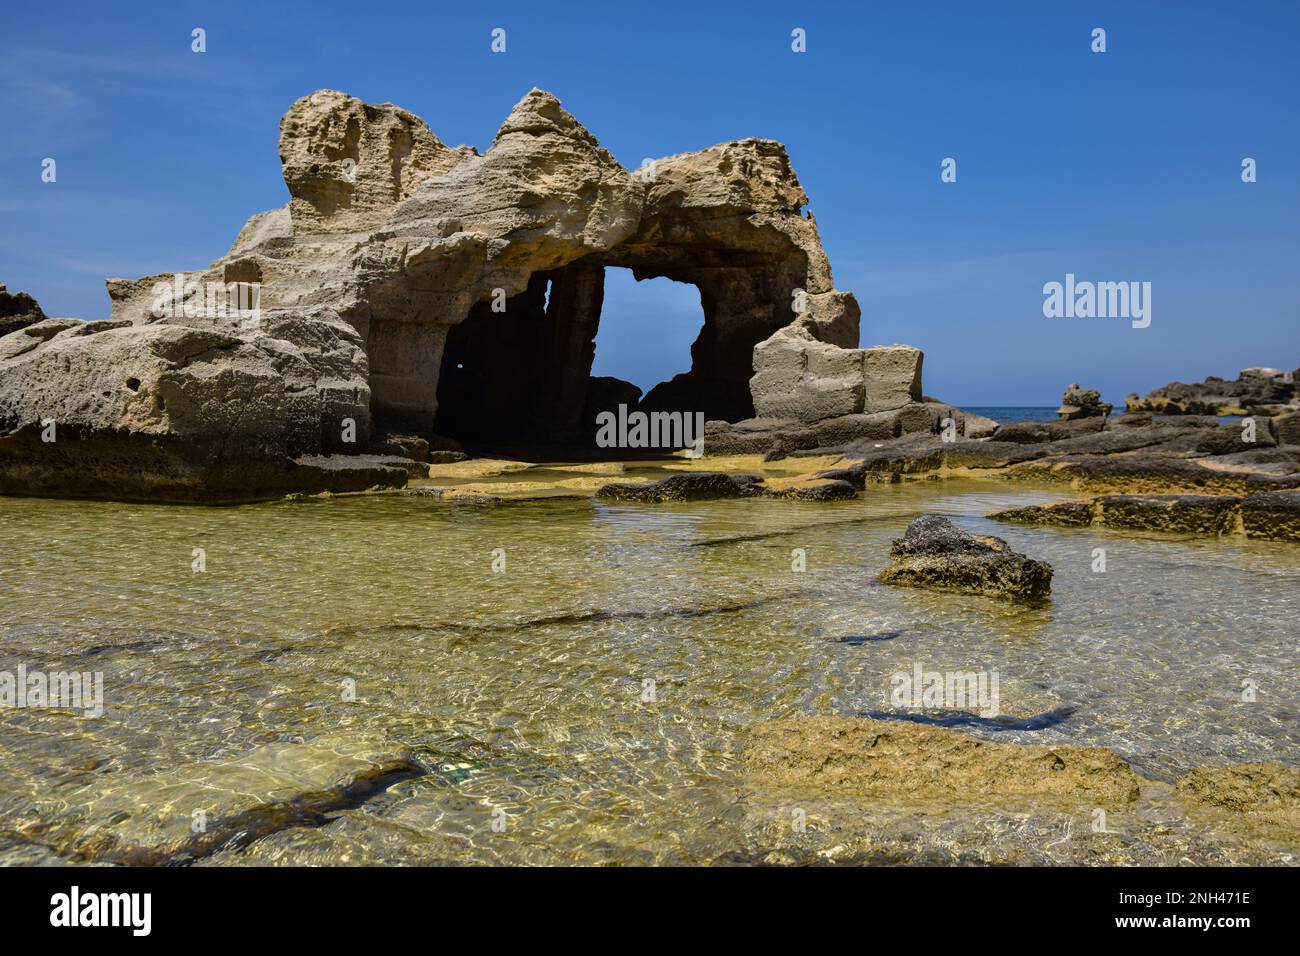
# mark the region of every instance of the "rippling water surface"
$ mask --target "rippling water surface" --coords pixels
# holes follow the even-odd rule
[[[956,480],[868,488],[865,498],[839,505],[749,500],[640,507],[557,500],[486,508],[413,498],[361,497],[219,509],[0,498],[0,667],[103,672],[105,714],[95,719],[57,710],[0,709],[0,863],[69,860],[68,839],[107,834],[158,846],[196,831],[196,808],[217,821],[252,793],[280,793],[307,807],[201,855],[207,863],[693,863],[726,860],[754,844],[752,812],[738,774],[738,735],[754,721],[810,713],[855,715],[887,710],[891,673],[913,670],[998,670],[1004,712],[1024,721],[967,728],[995,740],[1103,745],[1120,751],[1146,777],[1167,781],[1192,767],[1235,761],[1298,760],[1296,644],[1300,631],[1300,549],[1288,545],[1002,526],[980,516],[999,508],[1060,498],[1060,491]],[[883,586],[873,580],[909,519],[925,511],[951,514],[967,529],[996,534],[1055,567],[1052,606],[1040,609]],[[401,769],[313,805],[311,795],[363,763],[393,757]],[[792,572],[793,550],[806,554],[806,572]],[[1106,572],[1094,573],[1095,549],[1105,548]],[[194,548],[206,552],[206,571],[193,571]],[[1243,681],[1257,688],[1254,702],[1243,701]]]

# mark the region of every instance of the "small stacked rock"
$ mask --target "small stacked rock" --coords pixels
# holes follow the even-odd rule
[[[1062,420],[1070,420],[1095,417],[1107,417],[1113,408],[1112,404],[1102,402],[1099,391],[1092,389],[1082,389],[1078,383],[1072,383],[1066,390],[1063,396],[1062,404],[1057,413]]]

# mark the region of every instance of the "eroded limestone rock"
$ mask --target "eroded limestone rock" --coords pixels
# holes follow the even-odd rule
[[[910,523],[903,538],[896,539],[891,546],[891,564],[879,575],[882,583],[983,595],[1025,602],[1039,602],[1049,598],[1052,572],[1050,565],[1012,551],[1005,541],[997,537],[971,535],[944,517],[924,514]]]
[[[228,253],[200,272],[108,280],[114,334],[97,325],[91,339],[39,320],[0,339],[0,487],[15,493],[68,493],[72,468],[82,469],[74,493],[137,496],[168,488],[179,494],[262,492],[301,455],[368,453],[371,434],[466,442],[590,440],[592,411],[627,393],[590,376],[606,267],[629,267],[638,279],[662,276],[698,287],[704,319],[688,371],[650,390],[637,406],[735,422],[759,414],[807,423],[892,412],[895,431],[932,430],[938,413],[921,402],[921,352],[905,346],[858,350],[859,308],[851,293],[836,290],[806,195],[780,142],[749,138],[660,159],[629,173],[551,94],[534,88],[513,107],[486,151],[445,145],[419,118],[392,104],[370,105],[339,91],[320,90],[293,103],[280,124],[280,157],[290,202],[249,218]],[[91,444],[60,446],[56,467],[23,437],[43,419],[55,419],[102,451],[74,462]],[[154,347],[184,336],[185,361],[158,355]],[[252,291],[252,308],[232,312],[228,299]],[[108,464],[122,446],[129,467]]]
[[[8,293],[5,283],[0,283],[0,337],[29,326],[46,318],[36,300],[26,293]]]
[[[1105,418],[1114,407],[1109,403],[1102,402],[1100,394],[1096,389],[1084,389],[1076,383],[1068,386],[1063,396],[1062,404],[1057,413],[1061,419],[1070,420],[1098,417]]]
[[[1164,415],[1210,415],[1281,414],[1300,404],[1300,369],[1284,371],[1271,368],[1251,368],[1242,370],[1234,381],[1212,375],[1202,382],[1190,384],[1175,382],[1153,390],[1143,398],[1134,393],[1126,397],[1127,412],[1151,412]]]
[[[1242,534],[1256,538],[1300,541],[1300,491],[1275,491],[1246,495],[1109,495],[1096,497],[1089,502],[1062,502],[1007,510],[988,515],[991,519],[1024,524],[1075,527],[1091,526],[1200,535]]]
[[[608,500],[655,503],[671,501],[710,500],[742,497],[757,494],[755,487],[762,479],[758,476],[736,476],[713,472],[698,472],[676,475],[650,482],[637,483],[619,482],[606,484],[597,490],[597,497]]]
[[[761,723],[748,730],[743,757],[745,777],[760,788],[821,791],[888,800],[942,799],[963,801],[1015,798],[1062,801],[1074,805],[1127,805],[1139,797],[1141,780],[1121,756],[1102,748],[991,743],[964,732],[912,723],[837,717],[805,717]]]
[[[287,490],[357,490],[375,484],[404,483],[373,463],[356,462],[359,472],[337,464],[327,472],[294,464],[299,457],[364,449],[369,426],[365,357],[356,331],[329,312],[267,313],[256,328],[241,332],[163,323],[140,326],[117,322],[86,323],[50,320],[25,328],[0,341],[0,493],[179,499],[186,500],[271,496]]]
[[[1213,768],[1199,768],[1182,777],[1176,784],[1176,793],[1183,801],[1196,805],[1213,807],[1239,814],[1258,814],[1273,817],[1295,829],[1300,829],[1300,768],[1283,766],[1277,763],[1261,764],[1236,764]]]

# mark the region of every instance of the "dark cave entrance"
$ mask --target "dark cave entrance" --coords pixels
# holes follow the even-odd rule
[[[466,319],[449,330],[439,370],[435,432],[442,436],[477,445],[514,441],[585,444],[592,430],[584,428],[589,376],[594,354],[594,340],[603,297],[603,267],[574,264],[559,270],[533,274],[525,291],[496,304],[491,299],[475,303]]]
[[[448,330],[437,379],[437,411],[433,429],[438,435],[481,447],[506,443],[594,445],[597,413],[625,404],[631,410],[703,413],[706,419],[740,420],[754,415],[747,383],[752,374],[752,347],[793,317],[769,285],[781,286],[748,263],[724,269],[710,263],[699,268],[645,267],[634,261],[603,261],[592,258],[532,276],[525,290],[503,301],[484,300],[473,305],[466,319]],[[609,376],[592,376],[600,318],[605,301],[606,267],[629,267],[637,280],[662,277],[686,284],[699,302],[700,316],[690,354],[690,369],[656,385],[643,395],[637,385]],[[654,320],[640,311],[638,322]]]
[[[477,303],[463,322],[449,329],[439,371],[435,433],[473,445],[513,442],[580,445],[593,445],[598,412],[623,404],[634,410],[642,398],[641,387],[608,375],[592,376],[597,333],[604,304],[606,270],[604,265],[577,263],[561,269],[533,274],[526,289],[493,308],[491,300]],[[678,367],[690,361],[684,353],[678,360]],[[704,320],[701,312],[695,332]]]

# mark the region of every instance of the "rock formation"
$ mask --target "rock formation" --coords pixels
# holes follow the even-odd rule
[[[1256,814],[1272,817],[1274,822],[1293,830],[1300,830],[1300,768],[1284,766],[1278,763],[1235,764],[1211,768],[1197,768],[1176,782],[1175,793],[1184,802],[1213,807],[1240,814]]]
[[[1127,412],[1149,412],[1165,415],[1274,415],[1300,410],[1300,369],[1286,371],[1270,368],[1249,368],[1241,371],[1237,379],[1231,381],[1211,375],[1202,383],[1189,384],[1174,382],[1149,392],[1144,399],[1133,393],[1126,398]]]
[[[336,91],[318,91],[295,102],[281,121],[280,155],[290,202],[248,220],[228,253],[203,272],[108,280],[112,320],[76,326],[36,322],[0,340],[0,492],[201,497],[275,493],[285,487],[352,486],[365,479],[336,461],[325,475],[303,457],[401,451],[418,438],[436,449],[501,440],[576,441],[591,437],[593,412],[627,399],[631,385],[590,379],[606,267],[628,267],[638,279],[663,276],[698,287],[705,319],[687,371],[649,391],[639,407],[704,413],[718,434],[756,414],[786,427],[832,420],[842,437],[935,430],[958,411],[921,398],[921,352],[905,346],[858,350],[859,310],[852,294],[836,290],[806,197],[781,143],[749,138],[657,160],[630,174],[550,94],[534,88],[516,104],[486,151],[444,145],[419,118],[391,104],[371,105]],[[36,440],[43,420],[60,425],[60,444]]]
[[[0,281],[0,337],[19,330],[46,318],[36,300],[26,293],[9,293],[5,284]]]
[[[1057,413],[1060,419],[1069,420],[1097,417],[1106,418],[1114,407],[1110,403],[1102,403],[1100,393],[1094,389],[1083,389],[1077,383],[1069,385],[1063,396],[1062,404]]]
[[[597,490],[596,496],[605,500],[650,503],[696,500],[713,500],[744,497],[777,497],[816,501],[830,501],[847,500],[856,497],[856,489],[851,483],[841,480],[801,476],[771,480],[759,475],[729,475],[713,471],[680,474],[645,483],[617,482],[604,485]]]
[[[891,548],[891,563],[879,576],[883,583],[984,595],[1031,603],[1043,601],[1049,596],[1053,570],[1051,566],[1012,551],[1005,541],[997,537],[971,535],[945,518],[935,515],[924,515],[910,522],[903,538],[895,540]]]
[[[1300,541],[1300,490],[1256,492],[1247,496],[1174,494],[1164,495],[1109,495],[1096,497],[1091,502],[1062,502],[1007,510],[989,515],[993,519],[1026,524],[1074,527],[1093,526],[1201,535],[1241,534],[1253,538]]]
[[[897,480],[903,476],[940,477],[970,475],[1069,483],[1079,492],[1153,494],[1181,493],[1243,495],[1300,488],[1300,413],[1270,419],[1257,416],[1224,426],[1216,417],[1182,416],[1158,420],[1139,413],[1106,420],[1098,417],[1065,421],[1019,422],[997,427],[991,439],[922,434],[844,440],[820,422],[807,431],[814,440],[801,442],[792,459],[838,456],[844,461],[815,473],[822,477],[848,481],[860,489],[872,482]],[[822,444],[814,439],[821,434],[831,439]]]

